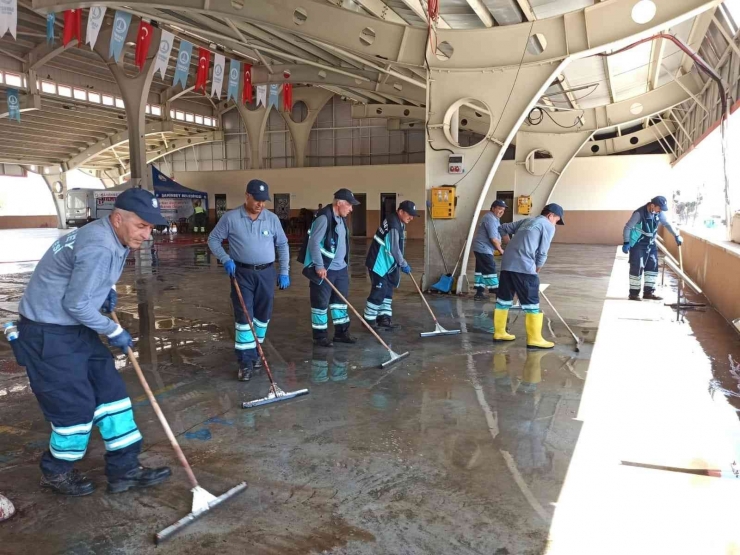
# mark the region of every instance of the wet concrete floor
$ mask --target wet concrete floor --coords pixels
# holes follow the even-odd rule
[[[267,378],[262,373],[247,384],[237,382],[233,350],[233,321],[227,278],[205,245],[158,247],[153,262],[149,252],[136,253],[119,284],[119,316],[137,340],[136,348],[148,379],[203,487],[217,495],[245,480],[248,491],[221,506],[158,549],[153,546],[153,534],[190,512],[191,497],[187,482],[130,365],[117,356],[144,439],[144,464],[173,466],[172,481],[152,489],[112,496],[104,493],[103,443],[94,431],[86,457],[78,466],[97,482],[100,490],[87,498],[64,498],[39,490],[37,461],[48,442],[49,427],[37,406],[22,368],[15,366],[7,344],[0,342],[0,490],[14,501],[19,514],[0,526],[0,553],[71,554],[221,553],[278,554],[539,554],[547,552],[550,525],[582,425],[576,420],[590,356],[614,261],[614,247],[554,245],[542,276],[549,298],[586,343],[575,354],[569,333],[556,319],[551,324],[558,346],[551,352],[526,352],[523,316],[511,311],[510,325],[519,340],[501,347],[491,343],[492,303],[476,303],[469,298],[427,296],[443,327],[464,331],[458,336],[420,339],[418,334],[434,327],[411,283],[405,279],[394,300],[394,318],[404,329],[385,336],[395,351],[412,353],[407,359],[385,370],[377,367],[388,355],[353,318],[353,332],[360,340],[357,345],[317,351],[312,347],[307,283],[292,255],[292,288],[277,294],[265,352],[283,390],[310,388],[310,396],[246,411],[239,404],[267,394]],[[0,278],[0,320],[12,319],[34,264],[7,266]],[[365,241],[353,244],[351,302],[362,312],[369,285],[363,265]],[[411,267],[422,268],[423,243],[411,241],[407,251]]]

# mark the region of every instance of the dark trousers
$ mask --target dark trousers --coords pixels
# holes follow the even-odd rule
[[[207,217],[205,212],[199,213],[194,213],[194,232],[205,232],[206,221]]]
[[[331,288],[325,279],[320,285],[310,280],[310,297],[312,330],[314,339],[319,340],[328,336],[328,312],[331,311],[332,322],[334,326],[335,335],[344,335],[349,331],[350,321],[347,311],[348,307],[344,302]],[[340,270],[327,270],[327,278],[341,293],[346,299],[348,295],[349,283],[348,267]]]
[[[642,278],[644,273],[644,292],[650,294],[654,292],[658,277],[658,263],[657,246],[654,244],[650,245],[639,242],[631,248],[629,255],[630,269],[629,273],[630,285],[630,294],[635,296],[639,295],[642,283]]]
[[[498,309],[508,310],[513,304],[514,294],[518,296],[523,311],[529,313],[539,313],[539,286],[540,282],[538,274],[528,274],[516,272],[502,271],[500,277],[499,289],[497,294],[496,307]]]
[[[237,266],[236,273],[236,278],[247,309],[252,319],[259,343],[263,343],[266,335],[273,308],[274,293],[276,284],[276,276],[275,265],[259,270],[248,269]],[[239,363],[254,362],[259,358],[256,348],[256,341],[243,311],[232,281],[231,286],[231,297],[235,318],[235,353]]]
[[[485,288],[492,290],[499,287],[499,278],[496,272],[496,263],[493,255],[474,251],[475,261],[475,286],[481,294]]]
[[[389,276],[381,276],[372,271],[368,271],[371,281],[371,288],[370,293],[367,299],[364,315],[365,320],[372,323],[376,322],[378,316],[385,316],[392,317],[392,299],[394,291],[394,287]]]
[[[106,447],[106,475],[112,480],[137,467],[142,437],[135,423],[131,404],[122,379],[115,367],[113,357],[96,332],[84,326],[62,326],[36,323],[22,318],[19,327],[19,339],[12,343],[19,364],[25,366],[33,392],[47,421],[51,423],[52,430],[49,448],[43,455],[40,466],[45,475],[68,473],[85,454],[93,424],[97,425]]]

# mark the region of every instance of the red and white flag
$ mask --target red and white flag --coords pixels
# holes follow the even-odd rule
[[[252,102],[253,98],[252,73],[252,66],[248,64],[244,64],[243,71],[243,80],[242,103]]]
[[[283,86],[283,104],[284,110],[290,112],[292,109],[293,100],[292,99],[292,84],[286,82]]]
[[[79,45],[81,42],[82,9],[72,9],[64,12],[63,46],[67,46],[71,40],[76,39]]]
[[[206,85],[208,77],[208,72],[210,65],[210,59],[211,53],[208,49],[200,47],[198,54],[198,68],[196,76],[195,92],[202,92],[205,96],[206,92]]]
[[[139,70],[143,70],[150,47],[154,30],[151,24],[141,20],[137,36],[135,55],[135,63]]]

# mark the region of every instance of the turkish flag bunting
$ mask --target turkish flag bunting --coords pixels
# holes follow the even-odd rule
[[[283,87],[283,105],[285,111],[291,111],[293,102],[292,101],[292,84],[286,82]]]
[[[143,70],[150,47],[153,31],[152,25],[142,20],[140,23],[137,38],[135,56],[135,63],[139,70]]]
[[[79,45],[81,42],[82,9],[72,9],[64,12],[63,45],[66,47],[71,40],[76,39]]]
[[[243,69],[243,73],[244,79],[242,95],[242,103],[252,102],[253,98],[252,73],[252,66],[244,63]]]
[[[206,84],[208,77],[208,72],[210,65],[210,60],[211,52],[205,48],[199,47],[198,56],[199,60],[195,86],[195,92],[201,91],[205,96],[206,92]]]

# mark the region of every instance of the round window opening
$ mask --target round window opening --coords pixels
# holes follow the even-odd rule
[[[491,133],[493,119],[487,105],[482,101],[472,98],[464,98],[455,102],[448,108],[443,121],[443,131],[448,141],[455,146],[462,148],[474,147],[482,143]]]

